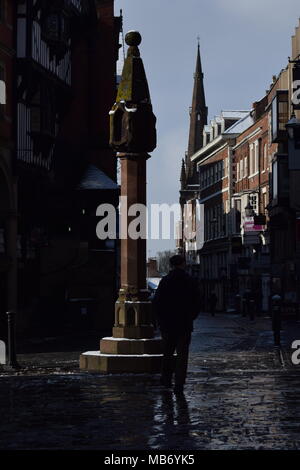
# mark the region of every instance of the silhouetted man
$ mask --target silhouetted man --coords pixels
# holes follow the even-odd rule
[[[216,294],[214,293],[216,292],[212,292],[210,295],[209,300],[209,306],[210,312],[212,316],[215,316],[216,308],[218,299]]]
[[[183,257],[179,255],[174,255],[170,260],[171,269],[168,275],[163,277],[156,291],[153,302],[155,312],[161,332],[164,344],[164,354],[162,366],[161,384],[167,387],[171,387],[172,383],[173,367],[173,356],[176,349],[177,355],[175,370],[175,393],[182,393],[186,378],[189,347],[191,339],[191,334],[193,330],[193,322],[200,310],[200,296],[196,280],[195,280],[185,272],[185,261]]]

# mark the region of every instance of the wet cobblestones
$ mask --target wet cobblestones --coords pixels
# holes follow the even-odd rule
[[[192,343],[188,380],[184,397],[176,397],[173,392],[164,390],[159,384],[159,376],[141,375],[96,375],[78,372],[78,352],[45,354],[37,363],[36,356],[21,357],[27,369],[16,373],[2,372],[0,378],[0,449],[70,449],[143,450],[248,449],[300,449],[300,366],[292,366],[289,360],[288,335],[286,330],[286,348],[282,359],[266,338],[272,338],[260,324],[249,326],[243,318],[238,326],[235,318],[218,317],[213,319],[204,315],[197,324]]]

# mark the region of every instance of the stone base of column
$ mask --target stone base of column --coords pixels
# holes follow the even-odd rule
[[[112,337],[104,338],[100,341],[100,351],[92,351],[81,354],[80,359],[80,369],[92,372],[107,373],[156,373],[160,372],[163,353],[162,339],[158,338],[154,338],[154,327],[150,324],[151,310],[151,302],[125,301],[116,301],[116,315],[115,324]]]
[[[157,338],[153,339],[132,339],[124,338],[120,339],[113,337],[109,338],[103,338],[100,342],[100,349],[101,353],[105,354],[130,355],[149,355],[153,354],[155,355],[163,353],[162,343],[161,339]]]
[[[160,373],[161,367],[162,355],[120,355],[104,354],[99,351],[83,353],[80,357],[80,369],[91,372],[106,373]]]
[[[113,337],[116,338],[141,339],[145,339],[144,338],[150,339],[154,337],[153,327],[148,325],[143,325],[139,326],[115,326],[113,329]]]

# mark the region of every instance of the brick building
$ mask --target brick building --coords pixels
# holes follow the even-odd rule
[[[10,279],[18,273],[18,307],[16,291],[10,291],[15,305],[7,299],[3,299],[2,314],[10,306],[18,311],[18,325],[21,332],[60,333],[71,330],[108,329],[113,323],[113,308],[117,287],[117,244],[98,240],[96,236],[96,209],[103,201],[118,205],[119,188],[116,181],[116,158],[109,146],[109,121],[108,114],[116,95],[116,63],[118,59],[119,41],[122,19],[114,16],[114,0],[31,0],[11,2],[1,0],[0,37],[0,74],[5,75],[6,95],[5,115],[1,117],[0,191],[5,193],[0,203],[6,206],[0,216],[0,249],[10,251]],[[16,175],[18,199],[18,218],[10,216],[17,213],[11,210],[14,179],[11,174]],[[3,225],[7,226],[4,214],[15,222],[3,233]],[[8,262],[2,252],[2,264],[0,259],[0,274]],[[14,3],[16,11],[11,10]]]
[[[233,149],[237,138],[252,122],[252,117],[249,111],[223,111],[221,115],[212,120],[209,126],[205,126],[204,131],[203,147],[191,157],[192,162],[197,165],[197,172],[199,176],[199,190],[193,204],[202,207],[202,218],[200,218],[200,229],[203,233],[203,247],[194,246],[194,251],[187,252],[187,259],[193,270],[201,278],[204,297],[207,301],[213,291],[218,297],[218,309],[223,310],[227,307],[227,303],[229,291],[230,267],[234,262],[234,255],[232,251],[233,235],[231,201],[233,195],[235,179],[233,156]]]
[[[292,97],[296,88],[295,81],[300,79],[299,47],[300,29],[298,25],[292,40],[292,58],[287,66],[273,80],[264,97],[253,105],[251,111],[245,113],[233,112],[224,112],[203,128],[202,146],[192,155],[188,154],[190,163],[195,172],[193,185],[188,186],[185,171],[187,165],[183,165],[181,176],[181,200],[184,193],[190,196],[185,198],[192,209],[186,212],[182,211],[182,227],[186,226],[191,217],[196,227],[196,215],[200,220],[197,231],[198,237],[193,239],[183,238],[180,247],[185,252],[190,269],[201,281],[206,302],[213,291],[218,295],[218,309],[236,309],[237,295],[243,296],[247,291],[252,291],[256,300],[257,311],[267,311],[270,306],[270,296],[274,293],[281,293],[285,311],[294,310],[300,297],[300,262],[297,224],[300,217],[299,170],[296,156],[292,157],[290,148],[294,149],[293,155],[297,155],[297,135],[292,142],[288,139],[287,124],[292,122],[296,133],[300,127],[299,106],[292,105]]]
[[[300,119],[299,102],[292,100],[294,94],[299,96],[300,64],[300,23],[292,37],[292,45],[291,58],[286,66],[274,80],[268,96],[268,102],[270,118],[270,139],[276,148],[272,156],[272,174],[269,209],[271,249],[271,274],[272,282],[271,286],[272,292],[281,294],[284,310],[288,313],[299,312],[300,290],[299,236],[298,223],[300,215],[299,206],[300,202],[299,185],[299,133]],[[289,136],[286,125],[293,122],[295,126],[295,136]]]
[[[13,84],[15,52],[15,13],[14,2],[5,0],[0,0],[0,7],[0,120],[0,334],[6,322],[5,315],[5,311],[16,308],[17,269],[16,248],[17,211],[16,202],[16,182],[14,160],[14,154],[15,150],[14,139],[16,120],[14,112],[14,95]]]

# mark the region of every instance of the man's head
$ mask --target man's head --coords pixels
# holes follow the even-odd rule
[[[180,255],[175,255],[171,257],[170,260],[169,259],[171,269],[185,269],[186,266],[184,257]]]

